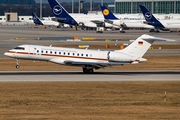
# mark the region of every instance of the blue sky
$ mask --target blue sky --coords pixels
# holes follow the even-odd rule
[[[62,2],[72,2],[72,0],[57,0],[61,3]],[[105,2],[109,2],[107,3],[111,2],[111,3],[115,1],[113,0],[102,0]],[[93,0],[93,2],[101,2],[101,0]],[[47,3],[47,0],[41,0],[45,3]],[[85,0],[85,2],[90,2],[90,0]],[[40,0],[34,0],[39,3]],[[78,0],[74,0],[74,2],[78,2]]]

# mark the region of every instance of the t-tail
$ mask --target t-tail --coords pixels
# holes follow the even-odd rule
[[[141,60],[144,58],[142,58],[147,51],[153,43],[155,41],[175,41],[170,39],[164,38],[156,37],[145,34],[144,34],[139,37],[137,39],[124,49],[122,50],[117,50],[117,52],[122,52],[129,55],[134,56],[132,57],[137,60]]]
[[[106,6],[101,6],[102,13],[105,19],[108,20],[119,20]]]
[[[164,27],[159,20],[157,20],[151,12],[143,5],[139,5],[140,8],[146,21],[147,21],[147,24],[152,25],[158,28],[164,28]]]
[[[64,23],[72,25],[77,25],[78,24],[69,14],[57,0],[48,0],[50,6],[55,17],[58,18],[58,21]]]
[[[43,24],[37,15],[33,12],[32,14],[32,18],[34,23],[39,25],[43,25]]]

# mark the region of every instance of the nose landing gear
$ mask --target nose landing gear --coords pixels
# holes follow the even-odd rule
[[[19,69],[20,68],[19,64],[19,60],[17,58],[16,61],[16,69]]]

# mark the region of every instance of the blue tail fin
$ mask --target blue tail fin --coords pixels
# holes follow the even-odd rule
[[[140,8],[146,21],[147,21],[149,25],[152,25],[156,27],[157,28],[165,28],[161,23],[160,21],[156,19],[150,11],[143,5],[139,5]]]
[[[102,13],[105,19],[108,20],[120,20],[115,16],[114,15],[106,6],[105,6],[101,6]]]
[[[32,14],[32,18],[34,23],[39,25],[43,25],[43,24],[36,14],[33,12]]]
[[[55,17],[56,17],[57,19],[58,17],[60,22],[72,25],[77,25],[78,24],[69,14],[57,0],[48,0],[50,6]]]
[[[146,21],[151,22],[157,22],[158,21],[148,9],[143,5],[139,5],[140,8]]]

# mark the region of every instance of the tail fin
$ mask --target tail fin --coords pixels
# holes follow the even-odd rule
[[[34,23],[39,25],[43,25],[43,24],[36,14],[33,12],[32,14],[32,18]]]
[[[61,21],[59,22],[61,22],[72,25],[77,25],[78,24],[69,14],[57,0],[48,0],[50,6],[55,17],[61,19]]]
[[[149,48],[153,43],[153,42],[157,40],[160,41],[174,41],[174,40],[163,38],[156,37],[144,34],[145,35],[142,35],[138,38],[132,43],[127,47],[125,49],[121,50],[119,50],[119,52],[122,51],[121,52],[132,55],[133,56],[137,59],[143,58],[141,57],[146,53]]]
[[[105,19],[108,20],[119,20],[106,6],[101,6],[102,13]]]
[[[149,25],[152,25],[158,28],[165,28],[161,23],[161,22],[157,20],[149,10],[143,5],[139,5],[140,8],[142,12],[145,19]]]

